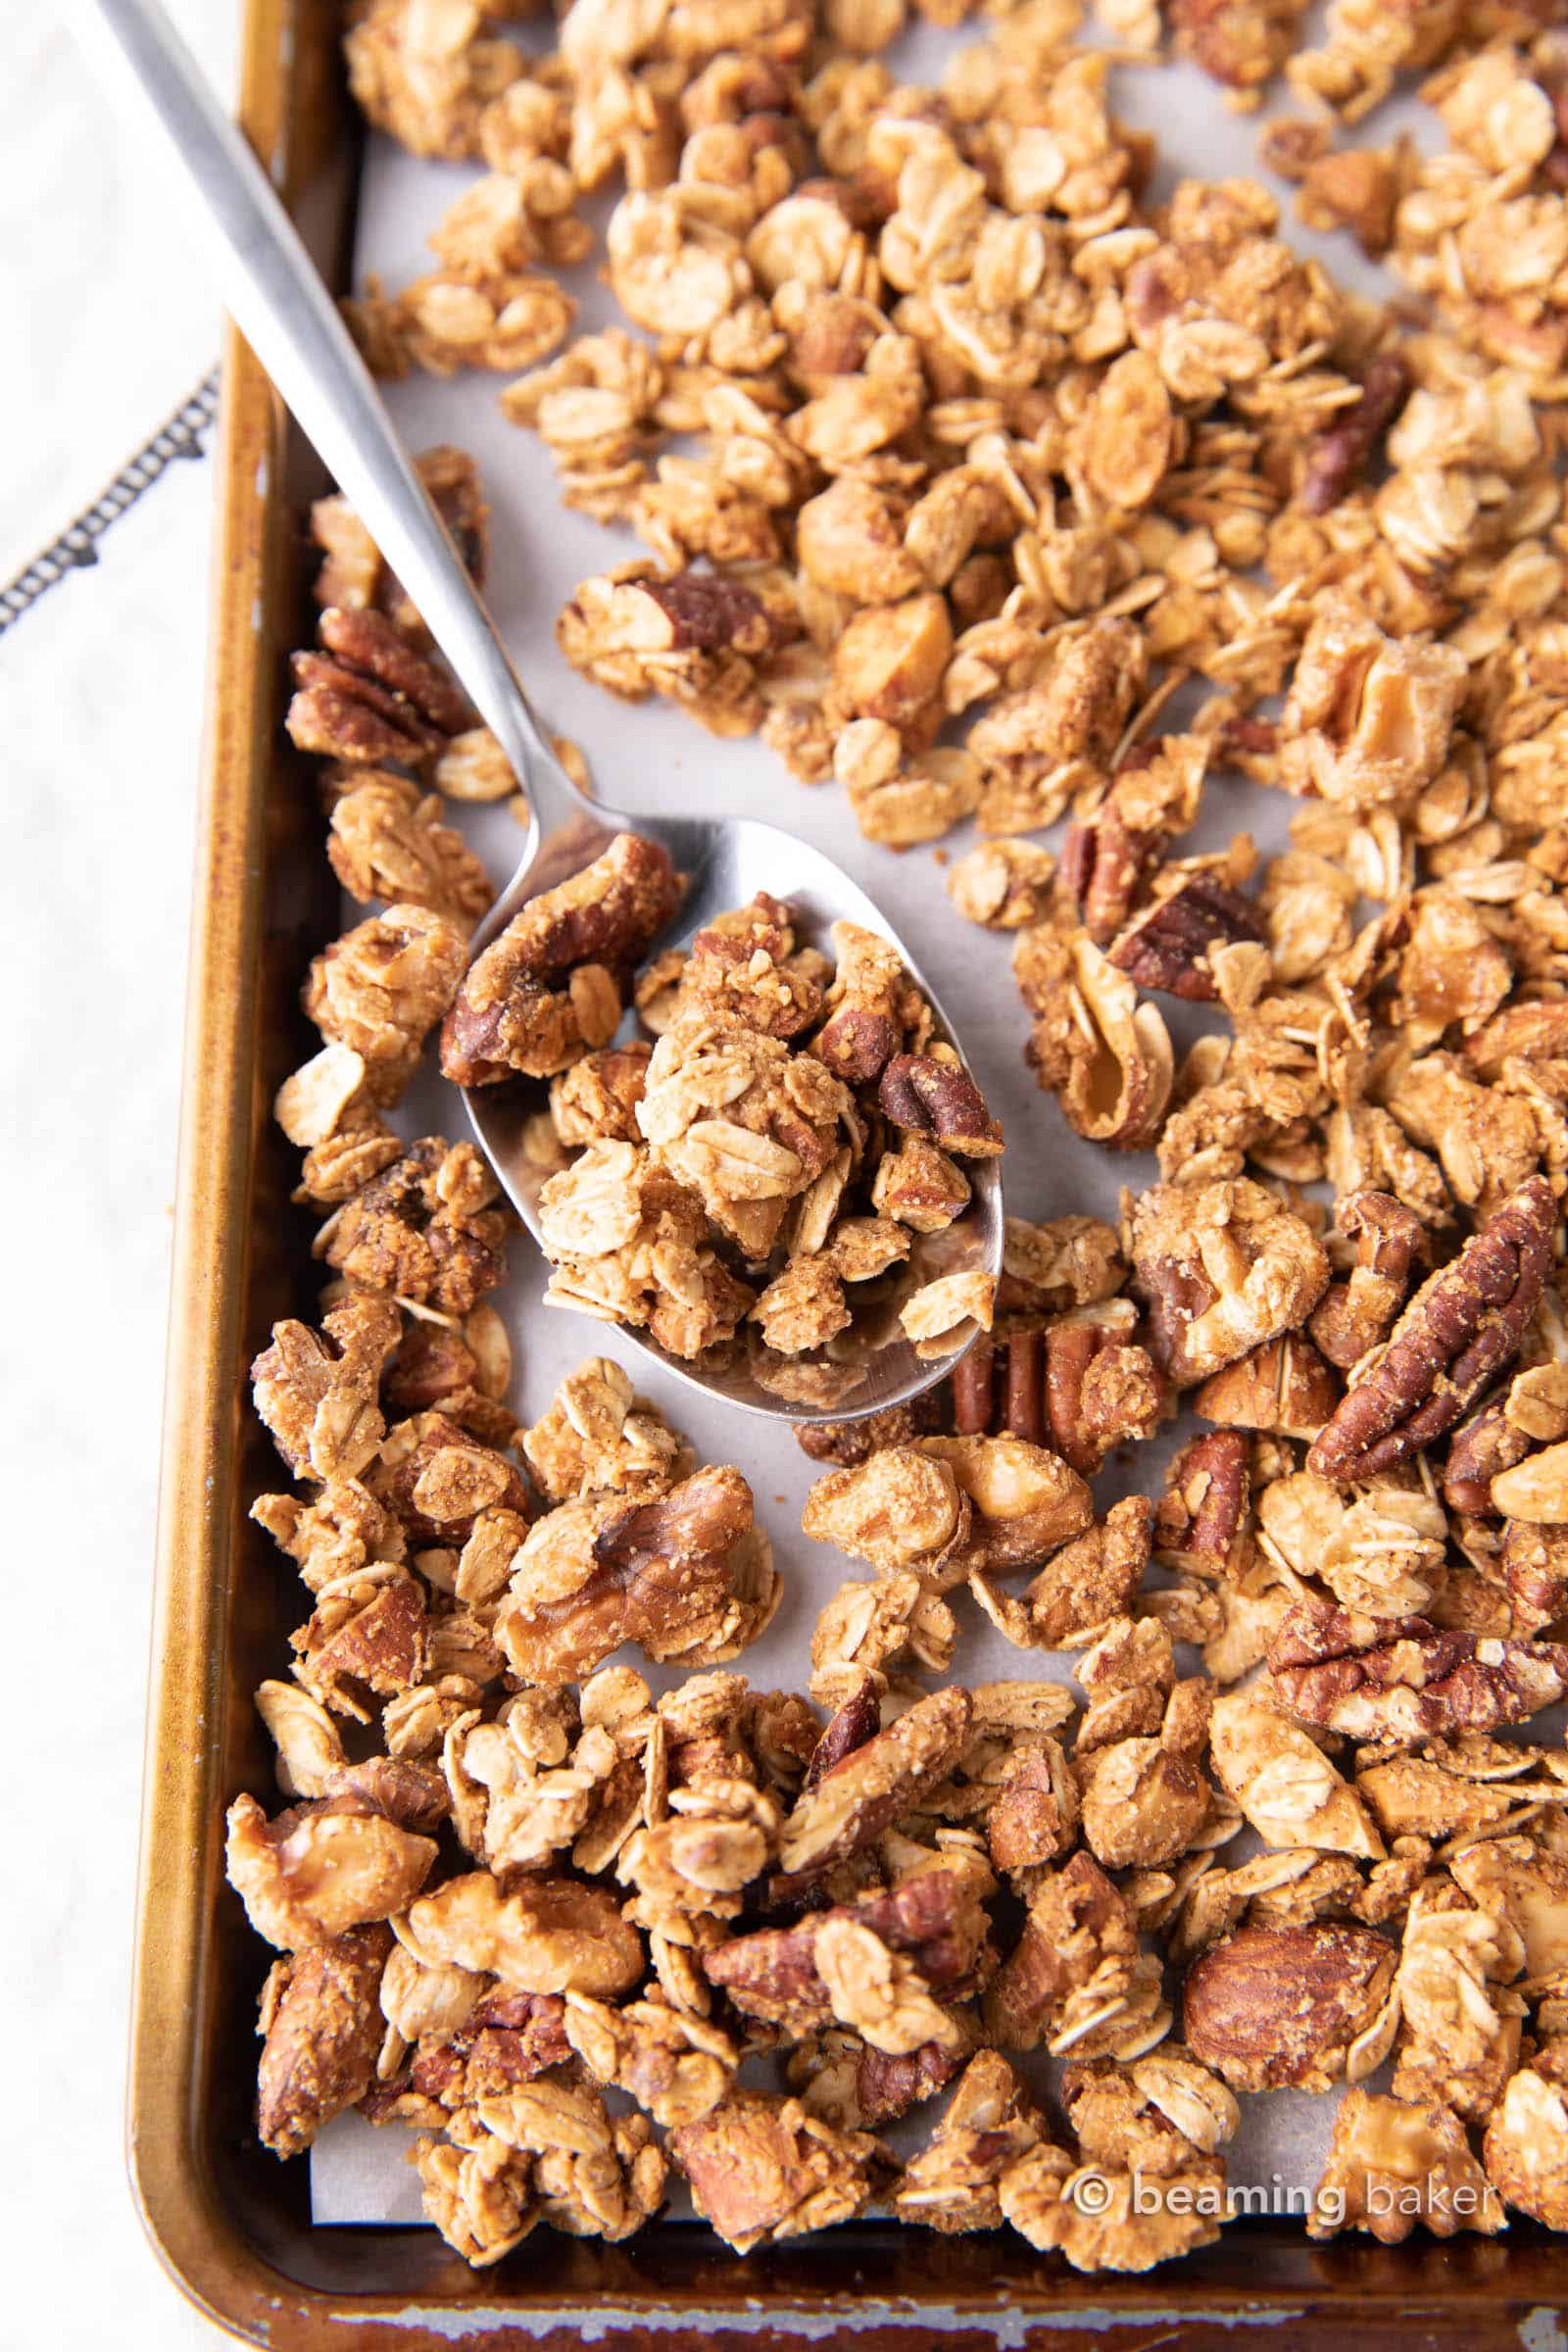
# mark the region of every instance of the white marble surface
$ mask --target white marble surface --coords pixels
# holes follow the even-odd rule
[[[67,579],[0,641],[0,691],[12,840],[0,876],[7,976],[4,1067],[8,1332],[3,1373],[8,1485],[26,1496],[9,1568],[8,1747],[22,1793],[6,1837],[8,1894],[0,1913],[9,2128],[0,2159],[0,2346],[67,2352],[184,2352],[228,2341],[183,2302],[149,2251],[130,2204],[122,2158],[123,2070],[192,822],[205,646],[211,468],[179,465],[105,539],[101,563]],[[7,156],[7,230],[0,247],[1,577],[8,578],[103,485],[203,375],[217,351],[218,316],[163,190],[111,121],[52,8],[0,8],[0,145]],[[212,72],[228,85],[233,48],[234,0],[181,0],[175,11]]]

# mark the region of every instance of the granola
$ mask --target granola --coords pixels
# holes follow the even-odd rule
[[[756,732],[803,784],[843,791],[874,857],[974,827],[946,878],[977,957],[1010,947],[1046,1163],[1061,1131],[1158,1162],[1119,1219],[1011,1220],[996,1285],[948,1252],[1001,1129],[891,948],[858,924],[817,945],[767,892],[668,948],[682,880],[630,834],[467,956],[491,886],[462,828],[466,804],[525,803],[397,578],[341,498],[315,507],[317,639],[296,656],[287,732],[318,768],[333,873],[365,909],[304,984],[322,1046],[276,1094],[330,1286],[272,1326],[254,1394],[296,1488],[254,1506],[306,1587],[290,1675],[257,1691],[286,1810],[235,1800],[230,1875],[278,1960],[264,1997],[261,2136],[292,2154],[342,2107],[415,2126],[427,2214],[469,2262],[496,2262],[539,2227],[619,2240],[661,2208],[667,2149],[713,2228],[742,2251],[866,2209],[948,2231],[1006,2227],[1078,2268],[1139,2271],[1213,2238],[1241,2101],[1283,2084],[1345,2092],[1308,2233],[1501,2228],[1504,2207],[1567,2228],[1568,1766],[1536,1718],[1568,1689],[1568,1317],[1557,1236],[1568,1165],[1568,850],[1559,416],[1568,371],[1568,105],[1559,32],[1541,13],[1335,0],[1320,30],[1292,0],[1103,1],[1114,52],[1083,50],[1073,7],[996,14],[926,90],[900,77],[900,5],[574,6],[525,54],[475,0],[366,0],[346,31],[351,85],[372,123],[417,153],[476,168],[430,236],[434,267],[346,307],[376,371],[505,369],[502,414],[546,445],[565,502],[647,551],[591,567],[557,622],[564,659],[609,694],[670,701],[718,740]],[[513,1413],[499,1191],[472,1148],[410,1134],[400,1112],[434,1026],[457,1083],[536,1088],[528,1134],[560,1302],[646,1332],[675,1358],[741,1349],[800,1399],[862,1313],[953,1371],[913,1407],[810,1431],[806,1535],[832,1552],[804,1698],[726,1671],[774,1614],[782,1584],[741,1470],[705,1462],[612,1362],[590,1361],[526,1430]],[[1353,300],[1287,243],[1276,199],[1253,181],[1172,180],[1115,111],[1117,70],[1168,36],[1244,108],[1290,88],[1314,110],[1260,139],[1308,226],[1348,229],[1424,308]],[[1022,1650],[1073,1654],[1076,1682],[953,1683],[960,1641],[983,1620]],[[477,579],[488,512],[472,461],[441,447],[418,467]],[[588,256],[603,189],[608,289],[629,323],[580,332],[556,271]],[[1344,134],[1415,74],[1435,138],[1350,145]],[[1262,855],[1224,805],[1238,782],[1292,795],[1289,848]],[[902,2170],[875,2133],[945,2090],[948,2108]],[[1053,2127],[1007,2055],[1066,2057]],[[656,1700],[621,1642],[688,1677]],[[1145,1444],[1190,1407],[1161,1478]]]
[[[954,1355],[991,1319],[995,1283],[978,1269],[918,1280],[916,1237],[954,1223],[970,1196],[954,1160],[999,1154],[1003,1134],[952,1048],[934,1038],[931,1009],[881,937],[848,922],[833,927],[837,966],[798,943],[792,908],[765,894],[719,916],[637,980],[632,968],[674,911],[682,885],[662,849],[624,834],[581,874],[527,904],[465,975],[442,1030],[443,1071],[464,1086],[497,1085],[513,1074],[552,1079],[549,1124],[559,1163],[540,1195],[540,1230],[556,1271],[549,1299],[641,1328],[677,1356],[695,1357],[755,1327],[764,1365],[823,1352],[897,1282],[904,1329],[920,1356]],[[653,1043],[610,1044],[629,998],[655,1031]],[[952,1202],[933,1215],[922,1146]],[[906,1150],[876,1148],[890,1127],[909,1136]]]

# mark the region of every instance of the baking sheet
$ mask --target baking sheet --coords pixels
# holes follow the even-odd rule
[[[975,840],[971,826],[931,847],[897,853],[865,843],[838,786],[803,787],[760,741],[716,741],[666,704],[622,705],[572,671],[553,642],[556,614],[583,577],[648,552],[629,530],[610,529],[561,506],[553,464],[537,436],[506,421],[497,403],[508,377],[479,372],[386,386],[391,412],[411,448],[455,441],[477,458],[493,512],[488,598],[545,724],[581,745],[600,794],[615,808],[760,814],[824,850],[877,901],[932,977],[1008,1141],[1003,1170],[1009,1211],[1037,1220],[1078,1211],[1115,1219],[1120,1191],[1158,1181],[1153,1155],[1112,1155],[1078,1139],[1021,1063],[1026,1020],[1009,971],[1010,937],[982,932],[959,917],[945,890],[945,869]],[[529,1422],[544,1412],[562,1377],[588,1354],[614,1355],[709,1461],[736,1462],[751,1482],[784,1580],[784,1597],[769,1631],[735,1666],[759,1687],[805,1690],[812,1623],[831,1592],[862,1568],[799,1533],[804,1496],[818,1472],[788,1432],[687,1390],[640,1355],[612,1326],[541,1305],[545,1269],[526,1234],[517,1236],[508,1284],[493,1296],[514,1336],[516,1408]],[[1183,175],[1261,177],[1287,208],[1282,231],[1298,250],[1317,254],[1340,284],[1376,297],[1392,287],[1347,236],[1311,235],[1290,219],[1291,190],[1255,165],[1256,117],[1229,113],[1217,86],[1190,66],[1114,67],[1110,103],[1121,120],[1155,132],[1161,145],[1155,202]],[[354,284],[374,270],[395,288],[430,265],[422,240],[479,171],[419,161],[376,135],[368,142]],[[313,2215],[318,2223],[417,2223],[423,2219],[406,2132],[348,2114],[321,2133],[312,2153]],[[1243,2100],[1243,2130],[1229,2151],[1230,2182],[1266,2201],[1250,2209],[1298,2213],[1323,2166],[1336,2098],[1286,2091]],[[1235,778],[1209,786],[1202,821],[1182,847],[1216,848],[1246,829],[1267,856],[1286,847],[1290,801]],[[953,1596],[961,1631],[951,1679],[967,1683],[1010,1677],[1070,1681],[1069,1660],[1008,1645],[962,1591]],[[1104,1469],[1095,1486],[1101,1508],[1130,1490],[1159,1494],[1164,1462],[1196,1425],[1183,1421]],[[524,836],[508,810],[447,808],[446,821],[460,823],[501,884],[515,863]],[[901,79],[931,82],[973,29],[952,35],[921,24],[887,55]],[[467,1132],[460,1096],[434,1077],[422,1081],[398,1120],[410,1134]],[[581,269],[560,274],[580,302],[576,332],[626,321],[598,272],[603,247]],[[1380,112],[1369,134],[1379,143],[1405,129],[1426,148],[1443,142],[1427,110],[1407,101]],[[1214,1016],[1159,998],[1178,1054]],[[942,2105],[935,2101],[887,2133],[895,2147],[918,2146]],[[622,1651],[662,1690],[683,1678]],[[1249,1831],[1223,1851],[1233,1863],[1258,1847]],[[1055,2068],[1027,2060],[1023,2069],[1045,2085]],[[523,25],[515,37],[537,47],[538,28]],[[587,209],[601,227],[612,199]],[[1056,847],[1060,827],[1038,837]]]

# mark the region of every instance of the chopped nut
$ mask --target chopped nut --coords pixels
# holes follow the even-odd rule
[[[275,1964],[264,1991],[263,2028],[267,2039],[258,2074],[258,2133],[280,2158],[299,2154],[333,2116],[362,2097],[372,2082],[383,2026],[377,1991],[392,1938],[385,1928],[371,1925],[313,1945]]]
[[[943,1231],[960,1215],[971,1200],[970,1184],[956,1162],[925,1136],[910,1134],[897,1151],[885,1152],[878,1164],[872,1192],[872,1204],[879,1214],[896,1219],[917,1234]]]
[[[929,2143],[907,2164],[895,2192],[895,2208],[900,2217],[950,2233],[996,2229],[1003,2217],[999,2188],[1012,2167],[1041,2147],[1045,2125],[1028,2091],[1007,2061],[995,2051],[983,2050],[971,2058]]]
[[[927,1361],[951,1354],[967,1346],[977,1331],[989,1330],[993,1321],[996,1277],[973,1270],[939,1277],[913,1293],[900,1309],[900,1321],[917,1355]]]
[[[1253,1690],[1220,1695],[1214,1702],[1208,1733],[1215,1776],[1267,1844],[1282,1848],[1307,1846],[1382,1860],[1386,1850],[1360,1791],[1350,1787],[1311,1738],[1266,1695]]]
[[[1202,1418],[1227,1426],[1311,1439],[1331,1415],[1339,1400],[1340,1386],[1326,1361],[1306,1337],[1299,1333],[1270,1342],[1204,1381],[1194,1399],[1194,1408]]]
[[[1043,850],[1027,842],[998,841],[982,845],[958,860],[949,872],[947,888],[959,912],[976,924],[999,931],[1017,930],[1044,920],[1047,896],[1056,867],[1054,859]]]
[[[986,1994],[985,2015],[989,2031],[1005,2047],[1029,2050],[1043,2041],[1053,2053],[1136,2055],[1155,2044],[1169,2028],[1170,2013],[1161,2002],[1158,1964],[1140,1955],[1136,1929],[1125,1899],[1090,1855],[1080,1852],[1055,1872],[1044,1875],[1030,1898],[1028,1919],[1019,1942],[1004,1960]]]
[[[1322,2091],[1345,2077],[1370,2072],[1388,2046],[1370,2055],[1395,1977],[1396,1952],[1385,1937],[1351,1923],[1318,1922],[1296,1929],[1246,1928],[1199,1958],[1187,1976],[1183,2009],[1184,2034],[1191,2049],[1237,2089],[1255,2091],[1290,2085]]]
[[[252,1365],[254,1402],[293,1473],[321,1480],[356,1478],[376,1455],[386,1429],[376,1396],[382,1368],[401,1335],[402,1317],[391,1300],[355,1296],[324,1315],[319,1338],[299,1322],[274,1324],[271,1347]]]
[[[811,1789],[805,1791],[784,1826],[780,1857],[787,1873],[818,1873],[868,1844],[941,1780],[960,1755],[971,1718],[968,1692],[952,1688],[918,1700],[889,1728],[846,1755]]]
[[[1498,1639],[1444,1631],[1420,1616],[1368,1617],[1347,1609],[1304,1603],[1288,1613],[1268,1651],[1271,1681],[1286,1705],[1304,1720],[1362,1739],[1419,1740],[1436,1732],[1489,1730],[1500,1724],[1524,1721],[1568,1690],[1568,1645]]]
[[[242,1793],[227,1810],[227,1873],[257,1932],[285,1951],[329,1942],[355,1929],[401,1912],[418,1890],[433,1864],[437,1850],[433,1839],[408,1832],[364,1799],[345,1795],[297,1806],[269,1822],[255,1798]]]
[[[1220,994],[1212,960],[1216,950],[1262,941],[1262,929],[1247,899],[1200,867],[1158,898],[1120,934],[1110,949],[1109,961],[1141,987],[1159,989],[1188,1001],[1212,1001]]]
[[[548,1412],[523,1435],[522,1449],[536,1481],[552,1502],[563,1502],[608,1491],[625,1494],[670,1488],[694,1466],[689,1446],[647,1400],[637,1396],[625,1371],[606,1357],[589,1358],[563,1382]]]
[[[1336,592],[1320,602],[1302,647],[1286,710],[1281,775],[1292,789],[1319,792],[1324,798],[1364,812],[1387,805],[1405,809],[1442,767],[1466,672],[1463,659],[1450,647],[1388,637],[1356,600]]]
[[[829,1473],[813,1484],[802,1516],[803,1533],[867,1561],[882,1574],[916,1564],[928,1572],[967,1530],[969,1514],[953,1467],[922,1449],[899,1445],[873,1453],[865,1463]]]
[[[670,2153],[690,2183],[696,2209],[727,2243],[743,2254],[764,2239],[779,2240],[855,2217],[871,2196],[877,2142],[864,2132],[842,2133],[808,2114],[800,2102],[750,2091],[735,2091],[701,2119],[681,2125],[670,2136]]]
[[[1469,1241],[1452,1264],[1430,1277],[1405,1307],[1376,1366],[1348,1393],[1313,1445],[1308,1465],[1323,1476],[1351,1482],[1386,1469],[1450,1429],[1515,1351],[1545,1281],[1556,1212],[1550,1186],[1535,1177]]]
[[[1088,1528],[1093,1516],[1092,1499],[1082,1478],[1049,1448],[1007,1436],[921,1440],[920,1450],[947,1463],[970,1508],[967,1526],[943,1559],[924,1568],[928,1581],[949,1582],[967,1574],[988,1574],[1035,1564]]]
[[[617,2010],[573,1991],[565,2003],[565,2033],[572,2047],[599,2082],[625,2089],[663,2127],[675,2128],[698,2121],[727,2096],[739,2056],[728,2036],[710,2026],[654,2001],[637,2001]]]
[[[465,957],[465,931],[441,914],[418,905],[397,904],[336,940],[313,962],[303,996],[305,1010],[329,1042],[354,1052],[364,1064],[364,1101],[383,1107],[399,1101],[418,1061],[425,1036],[451,1004]]]
[[[1167,1487],[1154,1519],[1154,1541],[1162,1556],[1187,1572],[1207,1577],[1241,1576],[1248,1563],[1250,1485],[1247,1443],[1239,1432],[1217,1431],[1193,1441],[1178,1453],[1167,1470]]]
[[[399,1940],[424,1967],[454,1966],[496,1977],[510,1989],[531,1993],[580,1992],[594,1998],[612,1997],[628,1989],[641,1976],[645,1959],[640,1936],[623,1921],[614,1899],[602,1888],[540,1877],[518,1879],[508,1891],[485,1870],[448,1880],[437,1891],[409,1905]]]
[[[317,1248],[330,1265],[359,1287],[379,1291],[449,1313],[467,1314],[503,1277],[503,1218],[491,1205],[498,1196],[495,1181],[470,1145],[448,1146],[438,1138],[422,1138],[376,1171],[334,1212],[318,1236]]]
[[[513,1562],[510,1582],[495,1618],[495,1636],[515,1672],[533,1683],[556,1685],[590,1673],[625,1641],[636,1640],[656,1658],[683,1657],[693,1664],[715,1663],[734,1654],[761,1631],[776,1604],[779,1589],[766,1540],[756,1527],[750,1489],[736,1469],[701,1470],[649,1501],[607,1496],[564,1503],[529,1529]]]
[[[1489,2179],[1507,2204],[1558,2230],[1568,2215],[1564,2161],[1568,2153],[1568,2106],[1560,2083],[1528,2067],[1511,2076],[1485,2132],[1484,2159]]]

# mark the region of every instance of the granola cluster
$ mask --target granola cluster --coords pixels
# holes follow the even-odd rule
[[[720,738],[760,732],[803,781],[840,783],[868,840],[907,848],[978,820],[946,883],[960,916],[1010,941],[1043,1127],[1155,1159],[1117,1218],[1009,1219],[1000,1283],[938,1275],[904,1303],[921,1352],[969,1351],[915,1403],[800,1433],[815,1468],[802,1533],[837,1560],[798,1692],[754,1690],[730,1668],[776,1609],[780,1583],[740,1470],[706,1463],[610,1362],[583,1364],[530,1428],[512,1415],[497,1188],[475,1152],[391,1124],[431,1036],[457,1083],[548,1085],[535,1132],[555,1297],[691,1355],[743,1334],[783,1361],[822,1349],[962,1215],[996,1123],[885,944],[844,925],[829,963],[764,897],[650,960],[681,882],[633,835],[468,958],[489,885],[443,806],[516,793],[401,587],[340,499],[317,506],[318,642],[298,657],[289,733],[320,765],[333,872],[368,913],[313,963],[303,1002],[323,1045],[277,1096],[332,1281],[318,1323],[280,1322],[255,1367],[255,1404],[300,1490],[256,1504],[310,1593],[290,1675],[259,1690],[284,1805],[230,1808],[229,1876],[277,1959],[262,1999],[261,2135],[289,2156],[344,2108],[411,2127],[428,2216],[471,2263],[496,2262],[538,2226],[618,2240],[662,2211],[673,2184],[738,2252],[877,2210],[943,2232],[1008,2229],[1080,2270],[1142,2271],[1214,2239],[1244,2102],[1305,2089],[1335,2112],[1310,2235],[1568,2226],[1568,1754],[1548,1711],[1568,1697],[1568,835],[1561,809],[1568,610],[1559,468],[1568,382],[1568,55],[1549,9],[1334,0],[1318,39],[1294,0],[1102,6],[1122,57],[1169,42],[1249,108],[1282,85],[1313,111],[1265,122],[1259,149],[1310,226],[1344,226],[1404,281],[1381,313],[1295,255],[1260,183],[1155,185],[1153,143],[1116,121],[1109,53],[1080,48],[1076,0],[1000,8],[931,88],[894,74],[903,5],[719,0],[705,12],[573,0],[551,52],[526,58],[476,0],[361,0],[347,35],[352,84],[371,121],[416,152],[485,168],[434,232],[435,271],[349,306],[374,367],[505,369],[504,413],[546,442],[567,502],[648,549],[581,583],[558,622],[565,657],[614,696],[673,700]],[[590,250],[582,199],[612,186],[605,272],[627,322],[578,337],[552,270]],[[443,447],[420,466],[476,573],[486,515],[472,466]],[[1238,780],[1291,797],[1290,847],[1272,858],[1213,819]],[[1348,146],[1342,135],[1415,76],[1441,140]],[[985,1626],[1021,1653],[1015,1677],[953,1681],[959,1640]]]
[[[483,2102],[549,2076],[524,2104],[543,2133],[534,2156],[558,2145],[546,2111],[581,2112],[583,2176],[540,2172],[520,2211],[593,2212],[612,2235],[657,2205],[664,2165],[646,2131],[609,2125],[597,2097],[551,2072],[570,2061],[568,1994],[600,2015],[599,2036],[630,2027],[602,2006],[641,1981],[648,1956],[623,1895],[596,1883],[636,1837],[668,1828],[666,1863],[699,1912],[709,1899],[704,1820],[756,1843],[749,1819],[780,1820],[773,1783],[798,1779],[816,1732],[801,1702],[752,1697],[725,1666],[767,1626],[782,1590],[745,1480],[734,1468],[698,1469],[687,1442],[603,1358],[580,1365],[534,1427],[473,1431],[453,1377],[479,1370],[485,1326],[434,1352],[395,1296],[354,1287],[315,1330],[286,1321],[253,1367],[256,1406],[306,1494],[263,1494],[253,1513],[299,1565],[313,1608],[293,1638],[292,1680],[268,1681],[256,1693],[288,1805],[273,1817],[246,1793],[228,1811],[228,1874],[257,1931],[281,1951],[262,2002],[261,2135],[281,2154],[295,2153],[348,2104],[457,2129],[424,2169],[433,2212],[467,2216],[466,2250],[491,2244],[500,2178]],[[679,1708],[656,1709],[639,1675],[601,1662],[630,1642],[698,1673]],[[748,1794],[742,1727],[770,1764]],[[708,1757],[709,1812],[688,1796]],[[435,1400],[400,1416],[410,1389]]]
[[[485,167],[430,235],[438,269],[392,297],[373,286],[348,312],[373,366],[506,368],[502,410],[549,447],[566,503],[639,536],[648,552],[581,581],[557,624],[566,658],[614,695],[671,699],[718,736],[760,733],[800,779],[841,783],[868,839],[928,842],[970,817],[1004,847],[1070,811],[1099,825],[1106,865],[1091,935],[1102,950],[1138,915],[1154,928],[1121,944],[1215,996],[1209,951],[1259,940],[1234,903],[1233,859],[1197,858],[1152,880],[1210,772],[1263,759],[1342,809],[1352,862],[1313,832],[1300,858],[1374,870],[1390,844],[1375,815],[1397,806],[1446,856],[1489,814],[1460,778],[1475,745],[1539,769],[1550,715],[1516,728],[1502,709],[1542,667],[1563,593],[1548,422],[1568,381],[1567,61],[1551,9],[1336,0],[1313,46],[1298,0],[1119,0],[1099,10],[1124,61],[1170,48],[1199,62],[1239,107],[1292,93],[1312,111],[1266,123],[1260,160],[1291,182],[1307,224],[1348,228],[1425,302],[1441,332],[1349,299],[1282,239],[1280,204],[1261,182],[1186,180],[1156,202],[1152,140],[1117,120],[1110,54],[1084,46],[1081,0],[1000,8],[930,87],[904,80],[884,57],[908,20],[903,0],[726,0],[703,13],[574,0],[550,54],[526,58],[472,0],[368,0],[347,39],[352,82],[370,120],[414,151]],[[548,273],[593,244],[578,205],[610,186],[604,270],[625,320],[567,339],[573,306]],[[1396,88],[1416,88],[1433,115],[1434,152],[1338,141]],[[993,860],[967,901],[1026,918],[1050,877]],[[1314,872],[1316,905],[1296,904],[1312,977],[1334,948],[1333,879]],[[1156,734],[1155,714],[1189,679],[1209,691],[1183,733]],[[1283,752],[1258,707],[1292,686],[1300,743]],[[975,13],[968,0],[926,0],[917,13],[949,26]]]
[[[465,974],[442,1028],[442,1072],[466,1087],[552,1077],[536,1152],[557,1167],[538,1195],[539,1230],[554,1270],[546,1300],[642,1330],[676,1357],[701,1357],[749,1333],[760,1379],[770,1364],[822,1351],[853,1324],[857,1308],[897,1303],[899,1327],[925,1358],[952,1353],[991,1322],[996,1282],[979,1269],[922,1273],[922,1245],[959,1222],[972,1197],[964,1166],[1001,1153],[1003,1133],[894,949],[878,934],[845,920],[832,926],[833,960],[798,941],[790,906],[764,893],[699,929],[687,950],[665,950],[631,977],[633,964],[677,906],[681,884],[662,849],[636,835],[619,835],[592,865],[525,906]],[[629,996],[649,1035],[631,1043],[611,1044]]]

